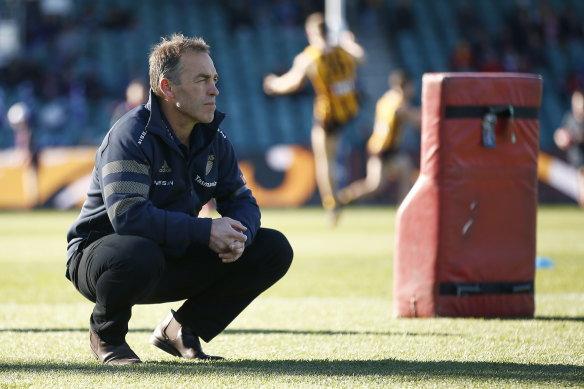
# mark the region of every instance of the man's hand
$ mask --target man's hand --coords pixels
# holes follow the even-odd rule
[[[243,232],[248,229],[240,222],[227,217],[221,217],[223,218],[213,219],[210,234],[209,247],[215,252],[216,252],[224,263],[228,263],[236,261],[243,253],[247,237]]]

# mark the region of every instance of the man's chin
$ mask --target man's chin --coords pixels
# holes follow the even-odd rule
[[[212,117],[211,115],[211,118],[205,121],[201,121],[201,123],[208,124],[212,122],[214,118],[214,114]]]
[[[207,124],[212,122],[214,120],[215,110],[212,111],[214,112],[208,113],[203,117],[201,118],[200,122],[203,123]],[[203,116],[202,114],[201,116]]]

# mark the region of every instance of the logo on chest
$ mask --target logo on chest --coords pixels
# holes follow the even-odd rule
[[[206,165],[205,174],[208,175],[211,171],[213,167],[214,163],[215,156],[212,154],[210,154],[207,161]]]
[[[218,183],[215,181],[209,182],[205,180],[202,178],[197,174],[195,178],[195,182],[204,187],[207,188],[215,187]],[[215,156],[212,154],[210,154],[207,161],[205,169],[205,175],[207,176],[212,171],[214,164]]]
[[[159,170],[160,173],[171,173],[172,171],[172,170],[168,164],[166,160],[165,159],[162,166]]]

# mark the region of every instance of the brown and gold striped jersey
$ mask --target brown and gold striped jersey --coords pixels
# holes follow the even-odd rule
[[[334,47],[326,51],[321,50],[313,46],[307,46],[304,51],[313,61],[308,74],[316,95],[314,105],[314,116],[317,121],[325,125],[343,125],[359,113],[359,98],[356,86],[357,70],[357,61],[346,51],[340,47]]]
[[[389,90],[376,102],[375,122],[383,122],[386,126],[375,126],[375,129],[368,141],[367,147],[369,152],[373,154],[390,150],[395,152],[400,146],[404,124],[404,120],[397,114],[398,109],[402,107],[405,101],[402,95]]]

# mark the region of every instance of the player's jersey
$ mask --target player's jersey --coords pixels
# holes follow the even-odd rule
[[[375,126],[375,129],[368,141],[367,148],[370,153],[375,154],[382,152],[398,150],[401,141],[404,122],[396,113],[399,108],[403,105],[404,101],[403,95],[390,91],[384,94],[376,103],[375,122],[382,122],[388,126]]]
[[[342,125],[358,114],[359,110],[359,100],[356,88],[357,62],[350,54],[340,47],[334,47],[325,52],[313,46],[307,46],[304,51],[313,61],[313,65],[307,74],[313,86],[316,95],[314,105],[314,116],[316,120],[324,124]]]

